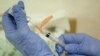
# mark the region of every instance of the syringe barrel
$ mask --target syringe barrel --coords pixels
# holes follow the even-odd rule
[[[51,34],[49,38],[57,44],[61,45],[63,47],[66,45],[56,37],[55,37],[52,35]]]
[[[66,45],[56,37],[52,35],[50,34],[52,33],[46,33],[45,36],[53,41],[57,44],[61,45],[63,47]]]

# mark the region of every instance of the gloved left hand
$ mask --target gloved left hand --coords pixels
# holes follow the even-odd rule
[[[59,56],[61,56],[64,50],[67,54],[67,56],[100,56],[100,40],[94,38],[86,34],[63,34],[65,35],[61,35],[59,39],[66,45],[63,47],[58,44],[56,46],[56,50]]]
[[[40,37],[30,30],[27,24],[26,16],[24,12],[23,13],[24,7],[24,5],[22,1],[20,1],[17,5],[13,6],[12,10],[13,12],[13,16],[11,16],[8,12],[8,11],[5,12],[3,16],[2,24],[5,32],[5,34],[8,40],[24,55],[22,56],[53,56],[53,54],[50,49],[49,49],[47,45]]]

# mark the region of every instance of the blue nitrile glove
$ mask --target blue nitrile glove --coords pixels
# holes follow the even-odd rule
[[[23,12],[24,8],[24,5],[22,1],[21,0],[18,4],[13,7],[13,16],[11,16],[8,12],[8,11],[5,12],[3,16],[2,24],[5,32],[5,34],[8,40],[24,55],[22,56],[53,56],[53,54],[47,45],[40,37],[30,30],[27,24],[26,16]]]
[[[100,56],[100,40],[95,39],[90,36],[89,36],[85,34],[64,34],[66,35],[62,35],[60,38],[60,40],[66,44],[64,48],[61,47],[61,46],[57,44],[56,46],[56,50],[59,55],[60,56],[63,52],[63,51],[67,52],[68,56]]]

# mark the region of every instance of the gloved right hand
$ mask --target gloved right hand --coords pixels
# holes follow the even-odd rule
[[[56,46],[56,50],[59,55],[60,56],[63,52],[63,51],[67,52],[68,56],[100,56],[100,40],[95,39],[90,36],[89,36],[85,34],[64,34],[66,35],[62,35],[60,38],[60,40],[66,44],[64,48],[62,48],[58,43]]]

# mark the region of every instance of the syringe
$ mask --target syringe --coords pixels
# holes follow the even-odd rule
[[[48,38],[57,44],[59,44],[63,49],[65,46],[65,44],[52,34],[49,32],[41,32],[44,36]],[[64,56],[62,55],[66,56],[67,54],[65,51],[61,54],[58,53],[58,56]]]
[[[57,44],[61,45],[63,48],[65,45],[65,44],[59,40],[59,39],[49,32],[44,30],[43,29],[44,26],[51,20],[53,16],[51,16],[53,15],[49,16],[46,18],[44,19],[46,20],[44,20],[38,25],[36,27],[37,30],[46,37],[53,41]]]
[[[65,44],[52,34],[49,32],[42,32],[43,35],[53,41],[57,44],[58,44],[63,47],[65,46]]]

